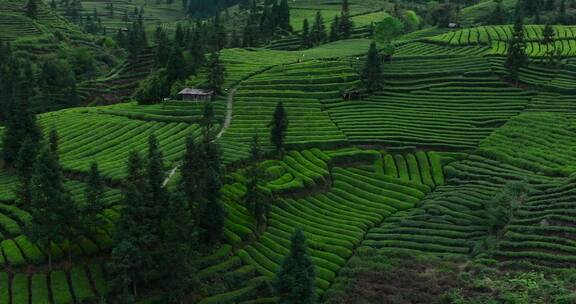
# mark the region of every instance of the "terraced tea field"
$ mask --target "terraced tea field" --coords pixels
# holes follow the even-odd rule
[[[352,38],[301,51],[298,33],[275,40],[265,47],[225,49],[219,54],[225,69],[222,95],[213,100],[217,136],[214,140],[222,153],[223,167],[220,200],[225,209],[223,240],[213,248],[202,248],[192,260],[198,281],[191,303],[279,303],[274,283],[291,248],[291,234],[299,227],[307,239],[307,252],[316,273],[312,284],[320,304],[335,295],[353,295],[363,288],[373,295],[394,293],[378,284],[370,284],[374,274],[357,265],[370,265],[370,270],[391,273],[390,257],[416,258],[427,278],[404,272],[401,282],[419,279],[428,287],[446,283],[438,298],[426,298],[429,304],[461,292],[463,304],[476,303],[466,298],[486,291],[497,302],[504,293],[485,281],[475,281],[478,273],[508,278],[509,273],[539,274],[542,278],[526,297],[511,304],[569,303],[541,300],[535,294],[555,287],[553,294],[565,292],[547,281],[560,276],[570,293],[576,286],[562,275],[572,272],[576,264],[576,251],[573,203],[576,179],[576,26],[554,25],[556,36],[552,45],[542,44],[542,25],[526,25],[526,51],[531,61],[519,69],[518,82],[512,81],[505,63],[512,25],[482,26],[453,29],[425,26],[394,41],[394,53],[389,61],[382,59],[382,90],[345,101],[344,93],[363,87],[362,71],[372,39],[368,26],[391,14],[392,5],[378,0],[350,1],[355,28]],[[120,60],[98,75],[78,84],[78,94],[87,106],[38,114],[37,119],[45,134],[57,129],[59,137],[59,156],[66,188],[80,207],[85,203],[86,178],[92,163],[97,162],[105,181],[103,221],[90,233],[79,233],[73,241],[53,243],[50,249],[41,248],[25,236],[32,212],[17,202],[18,177],[0,162],[0,304],[41,303],[104,303],[112,287],[111,249],[116,241],[116,222],[122,213],[128,153],[147,151],[149,134],[156,135],[163,155],[161,173],[166,189],[175,192],[188,136],[200,140],[204,104],[170,100],[152,105],[139,105],[131,96],[134,89],[153,69],[154,48],[142,49],[136,63]],[[0,0],[0,40],[8,40],[35,59],[45,59],[71,46],[83,46],[96,53],[105,47],[42,3],[38,21],[25,17],[22,3]],[[159,25],[170,30],[184,15],[181,3],[149,3],[137,0],[109,2],[83,1],[82,15],[92,14],[94,8],[110,32],[129,23],[121,17],[144,5],[147,30]],[[259,189],[266,195],[267,221],[259,224],[247,203],[252,136],[258,133],[264,158],[257,161],[264,172]],[[310,20],[321,10],[327,26],[340,11],[341,1],[290,0],[292,24],[298,31],[305,17]],[[278,103],[282,102],[289,121],[282,153],[274,153],[269,134],[273,114]],[[494,5],[483,1],[462,10],[463,24],[476,24]],[[445,273],[455,272],[454,282],[437,280],[427,259],[441,260]],[[195,86],[206,81],[209,72],[203,67],[193,76],[176,85]],[[156,297],[171,289],[139,289],[139,300],[160,301]],[[561,54],[552,64],[543,56],[553,49]],[[465,281],[474,285],[473,292],[459,287]],[[62,31],[66,46],[56,41],[57,31]],[[523,293],[523,281],[507,281],[519,284],[514,292]],[[236,6],[228,12],[230,19],[238,18]],[[48,256],[53,257],[54,269],[47,269]],[[69,248],[74,261],[68,263]]]

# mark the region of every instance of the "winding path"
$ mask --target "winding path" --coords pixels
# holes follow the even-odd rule
[[[221,129],[219,133],[215,137],[211,142],[215,142],[219,140],[230,126],[232,121],[233,114],[233,110],[234,98],[237,90],[236,86],[229,91],[227,98],[227,102],[226,115]],[[163,182],[163,187],[166,187],[170,181],[175,175],[178,169],[181,165],[181,163],[178,163],[171,169],[168,175]]]

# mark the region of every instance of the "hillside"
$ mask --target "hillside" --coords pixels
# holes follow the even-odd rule
[[[64,59],[80,48],[93,56],[96,68],[90,77],[78,72],[75,88],[83,106],[63,106],[57,102],[69,98],[61,92],[50,96],[55,103],[32,115],[44,138],[35,147],[25,112],[19,122],[0,127],[0,149],[4,154],[15,124],[24,136],[15,165],[0,161],[0,304],[41,303],[56,304],[79,303],[299,303],[307,292],[315,294],[314,303],[358,303],[557,304],[574,302],[576,255],[574,197],[576,181],[576,26],[555,24],[547,42],[544,24],[522,24],[523,36],[514,37],[514,25],[483,25],[479,21],[493,5],[483,1],[460,11],[468,27],[452,29],[433,26],[423,15],[421,29],[406,30],[389,42],[374,34],[373,23],[399,14],[381,0],[350,1],[350,17],[356,25],[348,38],[303,47],[300,29],[304,19],[312,20],[320,10],[328,28],[341,11],[341,1],[290,0],[290,23],[297,31],[256,47],[201,48],[202,63],[186,76],[170,78],[195,60],[194,45],[172,40],[175,24],[187,24],[210,44],[246,19],[239,6],[231,7],[222,27],[213,19],[204,20],[205,28],[185,19],[179,3],[81,1],[83,16],[95,10],[110,31],[128,26],[121,16],[143,6],[147,32],[160,25],[167,30],[166,49],[171,52],[164,67],[158,64],[162,45],[149,45],[131,58],[108,37],[89,34],[64,18],[62,6],[55,12],[42,3],[37,19],[26,17],[23,2],[0,0],[0,40],[10,41],[15,53],[28,55],[36,67],[53,58]],[[158,78],[168,83],[169,96],[147,103],[133,96],[134,90],[147,84],[159,92]],[[215,95],[211,102],[172,99],[184,87],[193,86]],[[525,61],[515,71],[509,63],[513,39],[521,39]],[[297,300],[287,300],[280,281],[292,268],[299,271],[290,283]],[[370,91],[366,84],[371,73],[379,73],[378,90]],[[421,3],[406,3],[407,7],[419,11]],[[297,231],[301,231],[306,241],[299,245]]]

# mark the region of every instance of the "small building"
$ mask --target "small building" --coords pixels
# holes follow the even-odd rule
[[[199,102],[206,101],[211,101],[213,97],[214,93],[213,91],[193,88],[186,88],[181,91],[178,94],[184,102],[185,101]]]

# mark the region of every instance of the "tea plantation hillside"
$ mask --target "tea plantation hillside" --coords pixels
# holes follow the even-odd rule
[[[112,1],[74,1],[84,22],[93,14],[108,31],[126,33],[129,40],[112,39],[112,32],[87,34],[86,23],[75,25],[64,1],[38,3],[37,18],[27,17],[29,2],[0,0],[0,42],[10,42],[10,53],[0,44],[0,71],[11,72],[0,76],[2,107],[0,140],[0,304],[145,303],[255,304],[260,303],[356,303],[559,304],[574,303],[576,255],[576,27],[558,22],[547,26],[539,23],[491,25],[483,21],[498,4],[510,12],[516,1],[468,3],[462,9],[443,4],[402,2],[397,5],[376,0],[342,2],[307,0],[250,3],[224,0],[229,9],[214,18],[190,20],[180,2]],[[233,38],[253,22],[245,17],[273,14],[289,24],[278,25],[270,37],[259,36],[254,45],[231,40],[249,40],[250,30]],[[312,24],[318,11],[325,19],[311,27],[325,30],[326,37],[310,44],[301,26],[305,18]],[[62,65],[74,70],[74,82],[54,90],[49,81],[62,75]],[[348,17],[356,24],[346,38],[332,22]],[[93,58],[92,73],[75,72],[82,65],[72,58]],[[437,18],[457,10],[459,24],[449,26]],[[416,16],[419,24],[410,29],[408,16]],[[206,5],[210,2],[192,0],[185,5]],[[402,27],[397,34],[386,32],[395,26]],[[289,4],[288,20],[280,12]],[[28,78],[39,80],[27,90]]]

